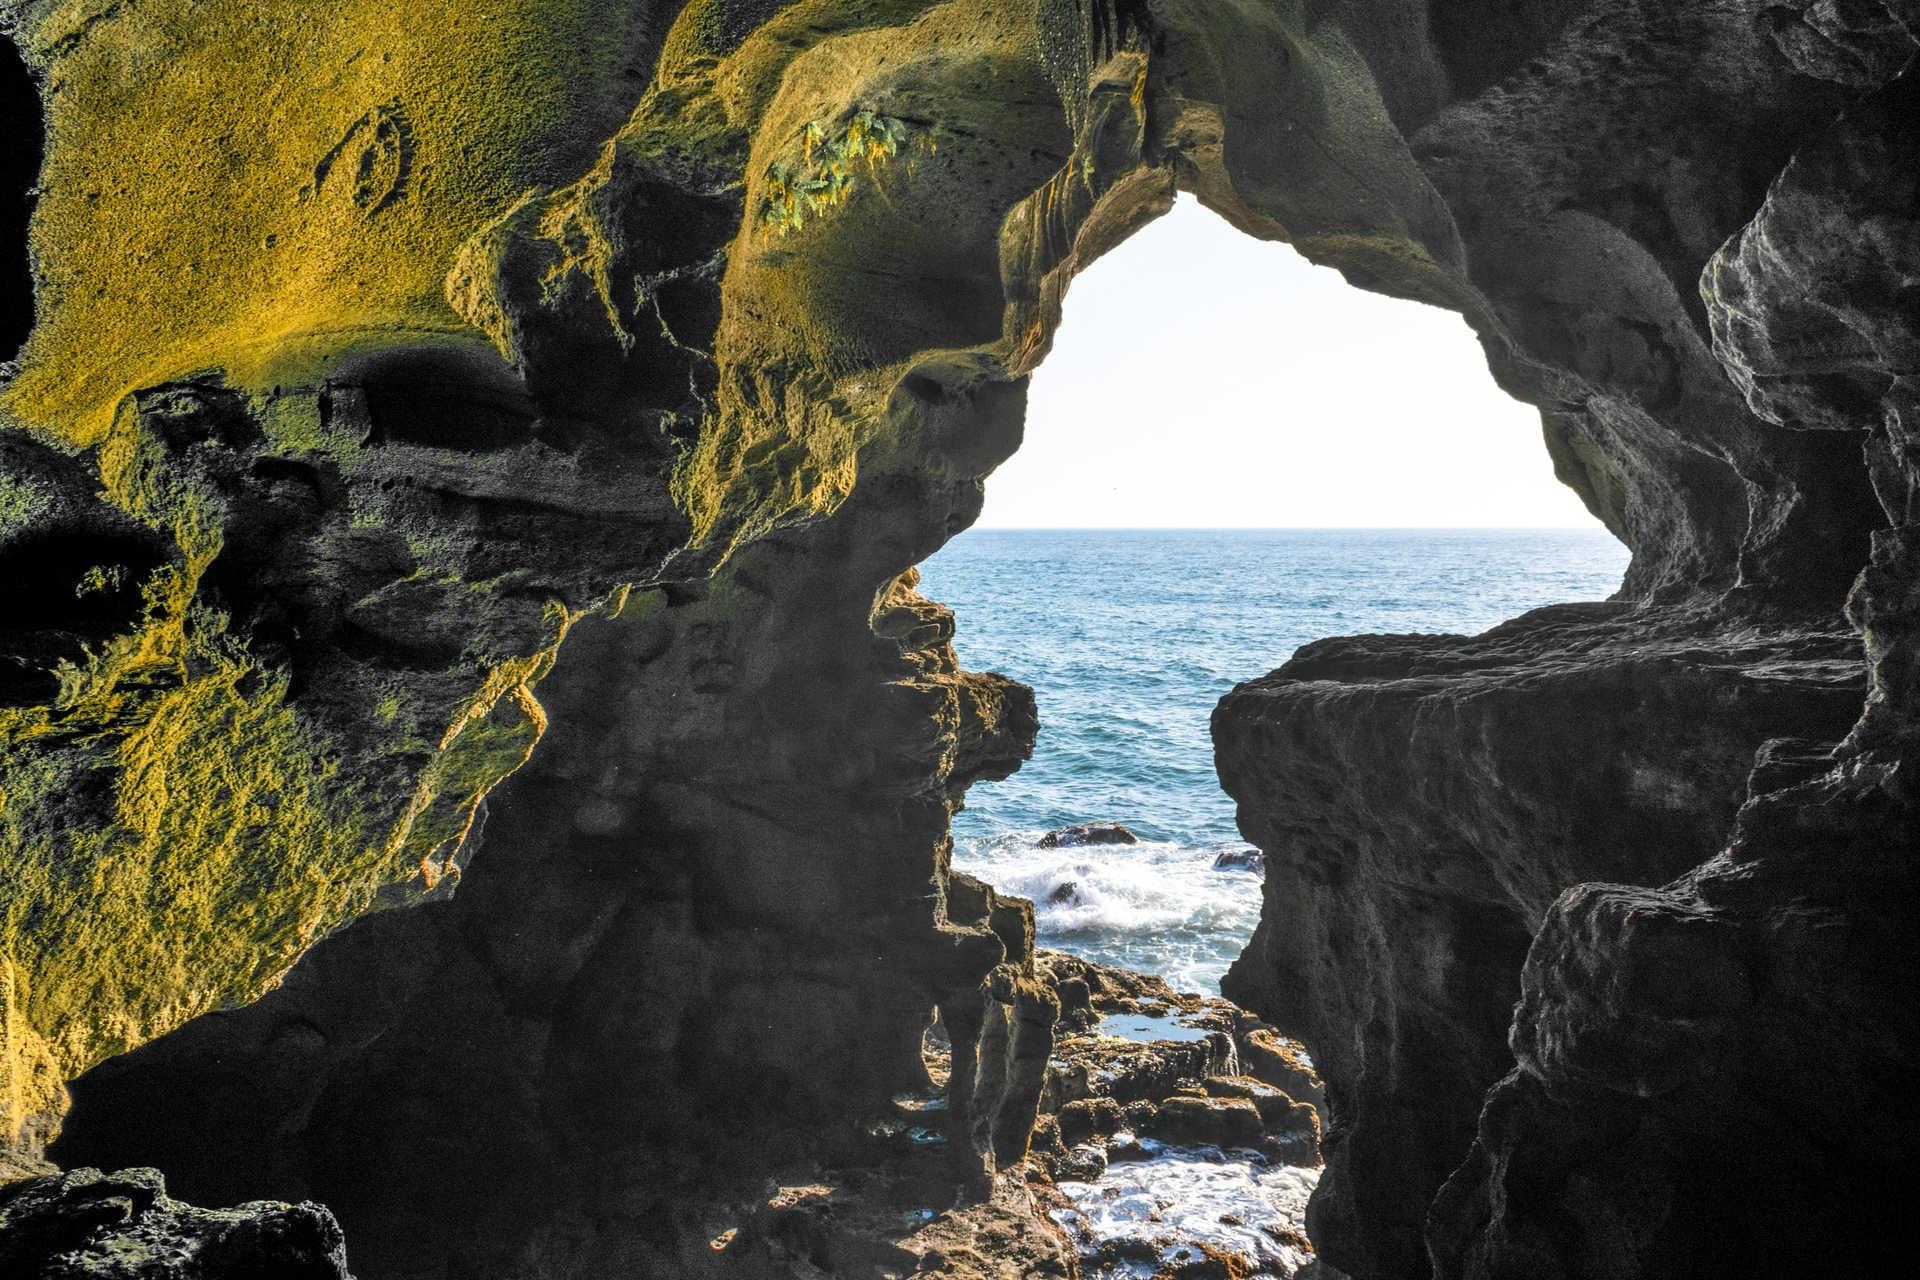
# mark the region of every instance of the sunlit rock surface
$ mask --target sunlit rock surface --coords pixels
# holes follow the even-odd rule
[[[1027,1177],[1062,995],[1033,960],[1031,909],[949,870],[947,820],[968,784],[1018,767],[1037,723],[1027,691],[956,667],[948,613],[915,593],[912,567],[977,517],[982,479],[1019,444],[1026,375],[1046,353],[1071,276],[1188,190],[1250,234],[1287,240],[1358,285],[1462,311],[1504,387],[1539,407],[1555,468],[1635,554],[1619,600],[1469,641],[1348,641],[1307,654],[1315,682],[1255,684],[1221,714],[1222,765],[1269,857],[1269,921],[1235,981],[1284,1030],[1310,1010],[1336,1146],[1308,1223],[1333,1266],[1397,1279],[1430,1257],[1444,1275],[1687,1274],[1769,1260],[1707,1252],[1711,1224],[1750,1226],[1780,1206],[1717,1171],[1752,1154],[1755,1133],[1821,1156],[1803,1239],[1848,1239],[1875,1226],[1868,1189],[1912,1143],[1902,924],[1914,725],[1914,394],[1911,3],[1220,4],[1217,0],[510,0],[477,4],[10,0],[0,13],[40,78],[49,144],[31,240],[38,323],[0,405],[0,1123],[9,1173],[62,1162],[159,1167],[187,1197],[329,1203],[362,1276],[689,1274],[878,1266],[954,1275],[1065,1274],[1071,1255]],[[902,1090],[931,1088],[921,1047],[936,1009],[953,1051],[938,1144],[876,1139]],[[1820,1031],[1819,1105],[1767,1109],[1768,1052],[1793,1025]],[[1348,765],[1308,832],[1267,804],[1327,761]],[[1423,1107],[1393,1168],[1360,1158],[1378,1101]],[[1672,1158],[1606,1164],[1621,1123]],[[899,1228],[882,1248],[831,1227],[869,1210]],[[1308,966],[1283,931],[1307,912],[1331,958]]]

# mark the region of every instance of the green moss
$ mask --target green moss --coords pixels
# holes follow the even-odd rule
[[[397,871],[368,831],[376,820],[358,787],[338,785],[336,755],[284,703],[285,679],[260,671],[224,633],[224,619],[196,611],[112,644],[82,669],[67,670],[56,706],[0,712],[0,939],[19,1017],[33,1030],[9,1050],[25,1056],[41,1046],[70,1070],[142,1042],[200,1011],[259,994],[322,929],[364,907],[378,883]],[[16,1080],[28,1072],[19,1060],[5,1064]]]
[[[123,6],[44,5],[27,12],[18,38],[60,90],[47,103],[51,146],[33,228],[41,320],[4,402],[21,418],[83,445],[101,439],[122,396],[197,368],[222,366],[236,382],[266,390],[397,340],[467,331],[443,297],[442,278],[465,237],[534,186],[572,180],[631,109],[629,32],[637,30],[630,0],[343,0],[319,7],[282,0],[155,0]]]
[[[177,570],[166,570],[151,591],[148,622],[62,672],[62,692],[53,706],[0,709],[0,977],[6,978],[6,1042],[0,1046],[0,1127],[16,1133],[29,1117],[59,1107],[59,1080],[215,1007],[255,1000],[319,935],[373,906],[377,893],[403,882],[430,889],[445,872],[480,798],[527,758],[546,725],[530,687],[545,675],[570,619],[554,609],[552,643],[539,653],[493,667],[435,742],[420,741],[397,693],[380,698],[370,719],[386,729],[343,744],[286,702],[286,675],[258,666],[218,613],[179,602]]]

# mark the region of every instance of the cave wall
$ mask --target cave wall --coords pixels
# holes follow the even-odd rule
[[[1779,173],[1750,224],[1717,251],[1701,283],[1717,352],[1757,413],[1807,432],[1832,432],[1860,442],[1885,518],[1846,605],[1864,643],[1871,692],[1847,736],[1760,755],[1746,802],[1722,850],[1673,881],[1651,888],[1622,884],[1577,885],[1555,901],[1527,957],[1510,1035],[1518,1067],[1489,1094],[1471,1154],[1434,1203],[1432,1241],[1436,1275],[1576,1275],[1606,1268],[1640,1274],[1897,1274],[1909,1267],[1915,1230],[1893,1187],[1908,1175],[1917,1116],[1910,1088],[1917,1028],[1909,992],[1915,979],[1912,753],[1914,354],[1920,350],[1920,310],[1912,306],[1920,228],[1920,78],[1908,68],[1855,101]],[[1820,1064],[1816,1087],[1783,1090],[1772,1065],[1804,1049]],[[1767,1175],[1785,1137],[1797,1150],[1792,1184]]]
[[[1895,5],[1613,10],[1608,34],[1575,14],[1492,92],[1425,117],[1413,139],[1468,233],[1519,249],[1559,237],[1529,298],[1509,304],[1528,343],[1613,384],[1576,418],[1547,406],[1547,441],[1563,477],[1582,493],[1662,486],[1696,462],[1654,462],[1673,441],[1728,459],[1748,491],[1745,527],[1676,538],[1667,501],[1649,526],[1609,521],[1637,553],[1615,604],[1544,610],[1478,637],[1358,637],[1320,642],[1222,701],[1213,724],[1221,777],[1269,862],[1263,923],[1225,988],[1313,1045],[1327,1076],[1334,1122],[1308,1226],[1327,1261],[1356,1275],[1534,1276],[1895,1274],[1911,1234],[1884,1195],[1912,1120],[1897,1080],[1911,1073],[1912,1031],[1903,1005],[1913,941],[1894,904],[1912,893],[1900,864],[1916,830],[1899,773],[1908,716],[1882,668],[1902,669],[1906,503],[1905,385],[1913,341],[1911,180],[1913,15]],[[1638,457],[1590,467],[1594,423],[1616,429]],[[1813,1088],[1784,1083],[1777,1068],[1803,1050],[1820,1063]],[[1544,261],[1519,253],[1472,259],[1511,281]],[[1693,549],[1650,581],[1648,547],[1669,553]],[[1673,286],[1657,341],[1644,307]],[[1753,112],[1717,95],[1736,84],[1752,95]],[[1555,103],[1551,89],[1576,83],[1585,99]]]
[[[1263,932],[1235,977],[1258,1012],[1327,1041],[1335,1143],[1313,1230],[1328,1259],[1363,1276],[1418,1273],[1424,1207],[1455,1166],[1429,1237],[1441,1271],[1515,1275],[1567,1244],[1530,1214],[1595,1223],[1624,1200],[1541,1206],[1502,1193],[1540,1142],[1583,1189],[1581,1126],[1609,1110],[1565,1090],[1567,1026],[1602,1026],[1565,974],[1605,971],[1640,916],[1576,881],[1663,882],[1713,854],[1763,739],[1838,739],[1872,681],[1847,790],[1889,830],[1912,681],[1908,510],[1910,323],[1894,151],[1832,141],[1839,112],[1884,140],[1900,117],[1858,108],[1911,56],[1911,13],[1869,4],[1298,4],[1249,0],[717,0],[418,4],[9,4],[5,21],[40,73],[51,138],[32,238],[40,321],[1,399],[0,559],[26,590],[4,626],[0,929],[8,1160],[101,1163],[156,1163],[188,1198],[315,1197],[335,1207],[370,1276],[715,1265],[706,1241],[750,1162],[855,1150],[868,1112],[919,1073],[918,1037],[935,1003],[955,1038],[950,1182],[980,1195],[1025,1152],[1053,998],[1031,968],[1031,913],[948,870],[946,820],[968,782],[1015,768],[1034,731],[1030,694],[954,666],[945,611],[913,594],[910,568],[977,516],[981,481],[1019,442],[1023,379],[1045,355],[1071,276],[1188,190],[1249,234],[1286,240],[1361,286],[1460,310],[1506,389],[1539,407],[1555,469],[1634,553],[1618,602],[1469,642],[1356,642],[1307,654],[1221,711],[1222,772],[1274,866]],[[1415,1157],[1384,1173],[1362,1139],[1424,1101]],[[1506,1069],[1500,1026],[1523,992],[1516,1075],[1468,1152],[1481,1092]],[[1314,821],[1292,812],[1316,754],[1350,764]],[[1841,990],[1887,943],[1870,929],[1821,992]],[[1839,607],[1871,554],[1851,611],[1868,638],[1869,677]],[[1875,254],[1840,253],[1853,224],[1887,228]],[[1596,731],[1541,733],[1568,706]],[[1769,921],[1791,885],[1739,908]],[[1424,938],[1424,964],[1380,939]]]

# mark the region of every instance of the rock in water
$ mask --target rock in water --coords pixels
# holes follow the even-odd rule
[[[0,1187],[0,1275],[28,1280],[52,1276],[62,1280],[351,1280],[342,1231],[327,1208],[311,1203],[252,1202],[220,1210],[199,1209],[166,1196],[164,1180],[157,1170],[137,1168],[108,1175],[88,1168]]]
[[[1213,864],[1216,869],[1229,870],[1240,870],[1263,874],[1266,866],[1265,855],[1258,849],[1226,850],[1217,855]]]
[[[1048,832],[1038,842],[1038,847],[1051,849],[1109,845],[1130,845],[1138,843],[1139,839],[1130,829],[1116,822],[1080,824]]]

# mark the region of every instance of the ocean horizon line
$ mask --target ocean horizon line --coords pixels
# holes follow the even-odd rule
[[[1613,536],[1605,527],[1582,525],[1237,525],[1213,526],[1187,525],[1158,526],[1145,525],[972,525],[960,532],[1040,532],[1061,533],[1084,532],[1130,532],[1153,533],[1195,532],[1214,533],[1247,532],[1582,532]]]

